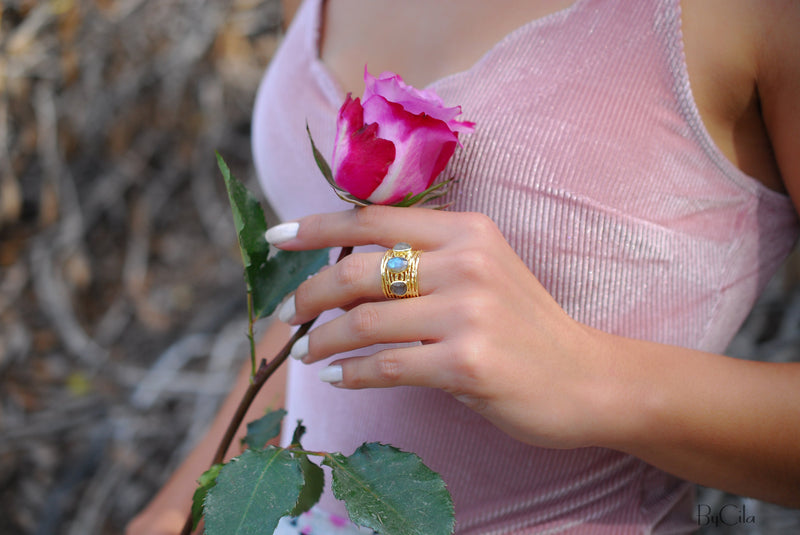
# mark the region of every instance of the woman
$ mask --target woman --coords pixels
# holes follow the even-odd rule
[[[800,364],[765,364],[720,356],[758,294],[796,241],[800,178],[800,35],[800,7],[796,2],[639,0],[509,0],[502,5],[475,0],[457,2],[309,0],[303,4],[262,85],[254,114],[254,155],[266,194],[287,224],[271,231],[276,246],[288,249],[411,243],[420,253],[420,298],[385,301],[378,268],[382,252],[362,251],[304,283],[280,315],[294,324],[324,312],[327,319],[295,348],[288,381],[288,423],[302,417],[309,430],[303,445],[347,452],[365,440],[384,441],[415,452],[444,477],[456,501],[457,533],[650,533],[691,531],[692,482],[800,507]],[[303,137],[306,120],[324,151],[330,152],[337,110],[347,92],[361,94],[364,63],[375,73],[391,69],[419,88],[429,86],[477,125],[444,174],[460,180],[448,196],[450,211],[379,208],[354,211],[342,206],[317,174]],[[131,533],[176,533],[180,526],[193,485],[231,408],[228,402],[205,441],[132,526]],[[289,331],[277,321],[263,343],[265,355],[273,355]],[[340,506],[326,495],[320,509],[340,514]],[[424,343],[371,349],[374,343]],[[336,388],[318,384],[320,375]]]

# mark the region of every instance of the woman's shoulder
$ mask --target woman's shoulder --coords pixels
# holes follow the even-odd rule
[[[757,178],[773,190],[786,191],[795,198],[795,205],[800,205],[800,157],[795,147],[788,146],[800,139],[800,107],[796,98],[800,90],[800,3],[792,0],[778,0],[767,2],[759,0],[681,0],[682,22],[685,54],[693,93],[699,110],[709,132],[727,157],[743,171]]]

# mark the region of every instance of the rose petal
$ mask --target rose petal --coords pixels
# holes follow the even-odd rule
[[[358,130],[364,126],[363,115],[363,108],[358,98],[352,100],[352,94],[348,93],[345,101],[341,107],[338,115],[336,136],[334,144],[332,163],[334,175],[335,174],[343,155],[349,151],[349,137],[353,132]]]
[[[452,132],[445,122],[425,114],[414,114],[407,111],[399,104],[388,102],[384,97],[375,95],[363,103],[364,121],[379,124],[378,135],[394,143],[395,157],[382,182],[366,200],[378,204],[390,204],[400,201],[410,193],[417,194],[428,188],[444,168],[452,155],[457,144],[457,133]]]
[[[340,110],[337,125],[336,141],[334,146],[333,165],[334,181],[341,187],[359,199],[367,199],[382,182],[390,165],[395,159],[395,147],[392,142],[377,137],[378,124],[365,124],[363,116],[363,108],[358,98],[353,100],[349,94]]]
[[[365,90],[363,98],[364,103],[373,96],[378,95],[384,97],[387,101],[398,103],[411,113],[418,114],[423,113],[446,122],[450,129],[457,132],[468,133],[474,131],[474,123],[454,120],[462,113],[460,106],[446,108],[441,98],[432,90],[420,90],[405,83],[401,76],[388,71],[384,72],[377,79],[370,74],[365,66],[364,76]]]

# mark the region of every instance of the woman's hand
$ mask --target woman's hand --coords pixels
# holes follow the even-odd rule
[[[338,360],[326,372],[337,387],[352,389],[414,385],[438,388],[449,393],[517,439],[545,447],[577,447],[601,443],[610,425],[605,410],[609,395],[610,364],[596,357],[597,333],[568,317],[507,243],[495,224],[483,214],[446,212],[427,209],[373,206],[336,213],[310,216],[268,233],[272,236],[284,234],[272,243],[287,250],[377,244],[388,248],[403,241],[422,251],[419,264],[419,297],[388,300],[383,296],[380,273],[381,252],[353,254],[304,282],[296,291],[290,324],[304,323],[328,309],[344,308],[346,313],[316,328],[296,344],[294,354],[309,363],[375,344],[422,341],[422,345],[382,350],[374,355]]]

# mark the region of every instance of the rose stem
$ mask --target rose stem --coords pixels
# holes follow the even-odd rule
[[[237,408],[219,445],[210,466],[222,463],[225,455],[231,444],[246,414],[259,391],[282,363],[287,359],[293,345],[297,340],[308,332],[317,318],[302,324],[281,350],[269,363],[263,358],[258,369],[254,375]],[[192,535],[192,515],[190,511],[180,535]],[[342,247],[337,262],[352,253],[353,247]]]

